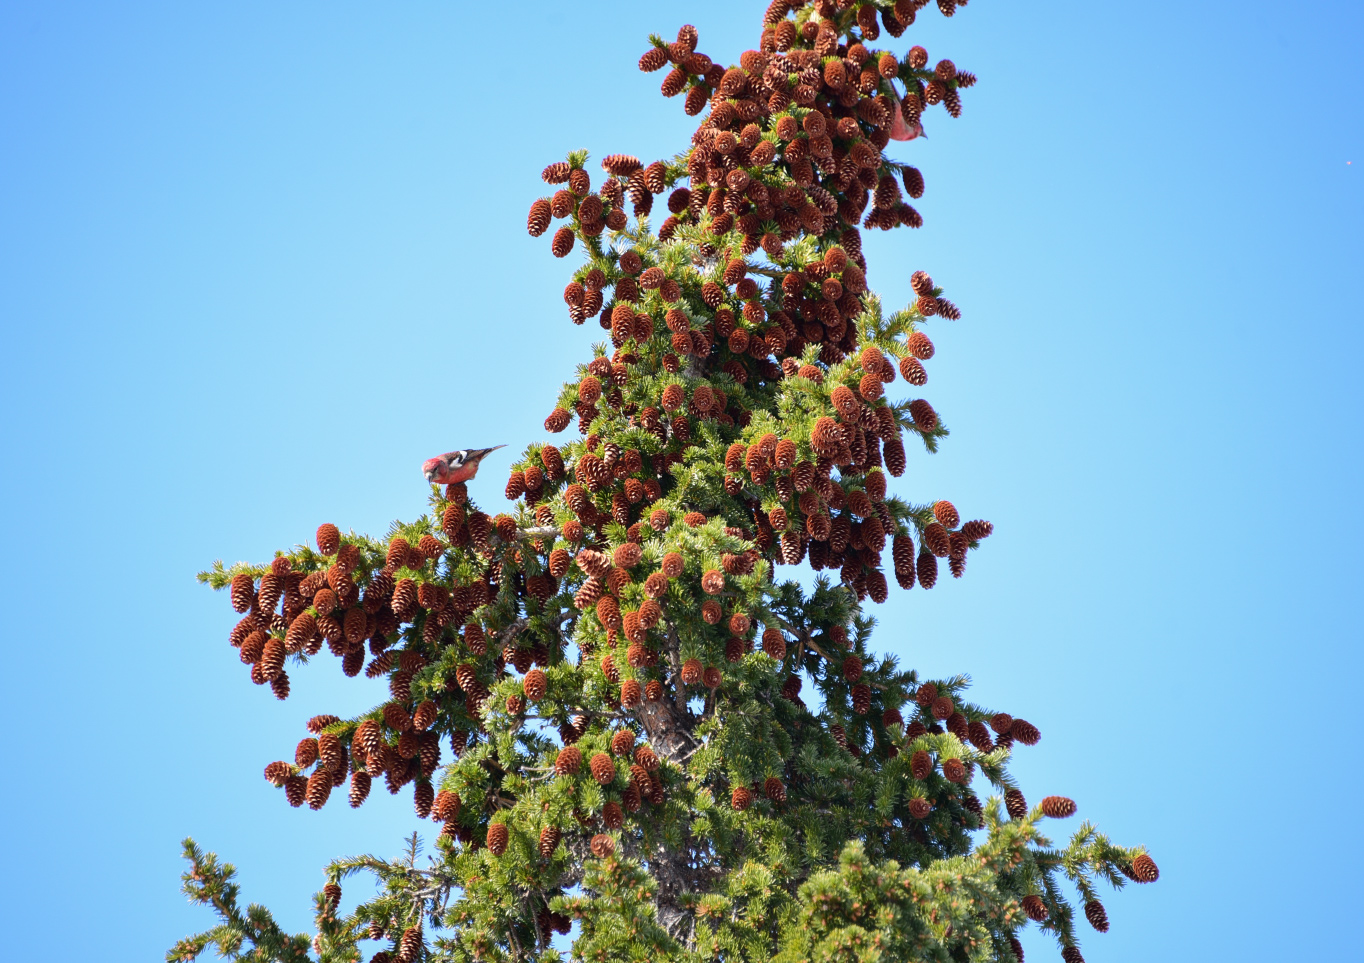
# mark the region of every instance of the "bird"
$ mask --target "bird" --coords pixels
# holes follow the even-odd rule
[[[924,135],[922,125],[917,122],[910,126],[905,120],[898,99],[894,104],[894,114],[889,135],[891,139],[901,141],[909,141]]]
[[[423,465],[423,473],[430,484],[454,484],[471,480],[476,476],[482,458],[506,445],[499,445],[491,448],[455,450],[427,460]]]

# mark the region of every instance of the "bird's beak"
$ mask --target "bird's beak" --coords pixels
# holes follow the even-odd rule
[[[434,483],[437,474],[437,470],[432,469],[428,470],[424,473],[428,483]]]

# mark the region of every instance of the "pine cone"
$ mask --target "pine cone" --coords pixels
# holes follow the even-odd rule
[[[454,793],[443,789],[435,798],[432,805],[431,817],[442,822],[448,822],[457,818],[462,807],[462,803],[460,797]]]
[[[290,806],[297,808],[303,804],[307,795],[309,783],[309,779],[300,775],[292,775],[287,778],[284,785],[287,800]]]
[[[731,803],[733,808],[738,811],[743,811],[749,808],[753,801],[753,794],[749,789],[743,786],[738,786],[732,791],[731,798]]]
[[[613,734],[611,741],[611,752],[616,755],[623,756],[628,756],[632,753],[635,739],[635,733],[627,729],[622,729]]]
[[[398,945],[398,952],[400,963],[410,963],[418,958],[423,948],[424,943],[420,927],[410,927],[404,931]]]
[[[1010,727],[1010,733],[1014,739],[1028,746],[1036,745],[1040,738],[1040,732],[1036,727],[1022,719],[1014,719]]]
[[[1021,904],[1024,911],[1029,918],[1035,921],[1040,922],[1047,920],[1050,914],[1045,904],[1039,896],[1030,894],[1022,898]]]
[[[500,857],[506,850],[509,840],[509,832],[507,826],[501,823],[490,823],[487,830],[486,843],[489,852],[496,857]]]
[[[769,628],[764,631],[762,639],[762,647],[764,652],[772,658],[779,662],[784,661],[787,651],[786,642],[780,631],[775,628]]]
[[[547,679],[545,673],[540,668],[535,668],[526,673],[522,681],[526,699],[531,702],[537,702],[545,697],[547,689]]]
[[[930,775],[933,767],[932,760],[928,752],[924,750],[917,750],[911,757],[911,773],[915,779],[922,781]]]
[[[324,770],[317,770],[307,779],[305,794],[307,803],[312,810],[319,810],[324,806],[330,794],[332,788],[330,774]]]
[[[1014,789],[1007,789],[1004,794],[1006,810],[1011,818],[1015,820],[1021,820],[1026,818],[1028,814],[1028,807],[1021,791]]]
[[[925,527],[922,534],[923,544],[935,557],[948,557],[951,553],[951,544],[950,535],[941,524],[934,522]]]
[[[594,755],[590,762],[590,770],[593,777],[600,785],[607,785],[614,781],[616,776],[616,769],[609,755],[599,752]]]
[[[979,721],[971,721],[967,730],[967,738],[975,748],[982,752],[991,752],[994,747],[994,742],[986,725]]]
[[[923,820],[928,818],[932,811],[932,806],[929,801],[921,797],[912,797],[908,804],[908,809],[912,818],[919,820]]]
[[[989,536],[993,532],[993,527],[992,523],[982,520],[973,520],[964,523],[961,529],[961,533],[966,537],[968,541],[979,541]]]
[[[611,836],[604,834],[597,834],[590,840],[590,850],[595,857],[602,859],[606,858],[614,854],[615,848],[615,843]]]
[[[1159,870],[1153,859],[1148,854],[1140,854],[1132,861],[1131,872],[1127,874],[1135,881],[1139,883],[1146,883],[1155,882],[1159,877]]]
[[[1062,796],[1048,796],[1042,800],[1041,807],[1045,816],[1058,819],[1074,815],[1077,807],[1073,800]]]
[[[329,556],[334,555],[340,550],[340,531],[334,524],[325,523],[316,530],[316,543],[321,554]]]
[[[540,833],[538,849],[540,856],[544,859],[550,859],[557,848],[561,838],[561,832],[557,826],[546,826]]]
[[[1109,929],[1109,921],[1106,914],[1106,910],[1098,900],[1089,900],[1084,907],[1084,914],[1091,925],[1097,932],[1106,933]]]
[[[418,818],[425,819],[430,815],[434,800],[434,790],[430,782],[420,781],[414,788],[414,809]]]
[[[944,500],[939,500],[933,506],[933,513],[936,519],[947,529],[955,529],[960,521],[959,514],[951,502]]]
[[[871,704],[871,692],[870,687],[864,684],[859,684],[852,687],[850,694],[853,710],[858,715],[865,715],[870,712]]]
[[[582,752],[574,746],[567,746],[559,751],[555,763],[555,771],[561,775],[575,775],[580,769],[582,762]]]
[[[1062,960],[1066,963],[1085,963],[1084,958],[1077,946],[1067,946],[1062,948],[1061,952]]]

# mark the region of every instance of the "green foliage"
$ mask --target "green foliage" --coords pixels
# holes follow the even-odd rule
[[[1066,818],[1074,804],[1052,796],[1030,811],[1008,767],[1015,750],[1040,736],[1029,723],[967,700],[967,676],[929,680],[873,649],[874,620],[863,607],[889,592],[882,556],[888,551],[897,585],[933,587],[941,557],[955,577],[992,529],[940,499],[915,503],[886,489],[905,470],[904,433],[933,453],[949,432],[925,398],[888,398],[898,377],[917,389],[934,350],[921,328],[960,313],[922,271],[912,276],[916,302],[890,314],[867,288],[860,230],[918,224],[898,185],[916,197],[916,169],[880,154],[901,119],[941,101],[951,114],[974,79],[951,66],[880,60],[873,10],[897,37],[906,3],[843,8],[823,0],[819,17],[801,3],[784,41],[775,26],[729,73],[695,57],[687,27],[673,46],[651,37],[653,67],[683,64],[663,85],[707,117],[687,152],[649,166],[619,155],[602,162],[612,176],[593,193],[584,150],[544,172],[555,193],[533,206],[527,225],[536,237],[557,217],[556,255],[582,244],[564,299],[575,324],[596,316],[609,336],[558,390],[546,431],[559,433],[576,418],[581,438],[525,446],[507,479],[507,507],[491,518],[457,481],[432,486],[428,514],[393,524],[383,540],[323,525],[315,539],[261,564],[216,562],[199,580],[229,593],[242,618],[229,638],[254,681],[286,699],[289,670],[334,655],[347,675],[387,679],[386,700],[352,719],[315,715],[293,753],[264,771],[289,804],[319,809],[343,791],[357,807],[371,791],[410,792],[417,812],[442,824],[425,866],[416,833],[401,858],[346,857],[327,866],[312,937],[285,935],[261,906],[239,910],[232,869],[186,842],[186,894],[218,915],[217,927],[177,944],[167,959],[192,960],[211,946],[227,959],[355,961],[364,941],[379,941],[375,963],[542,961],[666,961],[1014,960],[1014,936],[1032,915],[1075,962],[1078,952],[1071,892],[1103,923],[1095,885],[1156,877],[1145,851],[1115,846],[1087,823],[1060,849],[1038,831],[1042,817]],[[377,894],[342,913],[339,884],[357,874],[374,881]],[[778,571],[807,561],[817,573],[809,590]],[[668,214],[651,217],[654,196],[668,194]]]

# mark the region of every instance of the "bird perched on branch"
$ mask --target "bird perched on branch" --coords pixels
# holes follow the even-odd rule
[[[428,482],[434,484],[452,484],[469,481],[475,477],[482,459],[494,451],[506,445],[500,445],[491,448],[458,450],[429,459],[423,465],[423,472]]]

